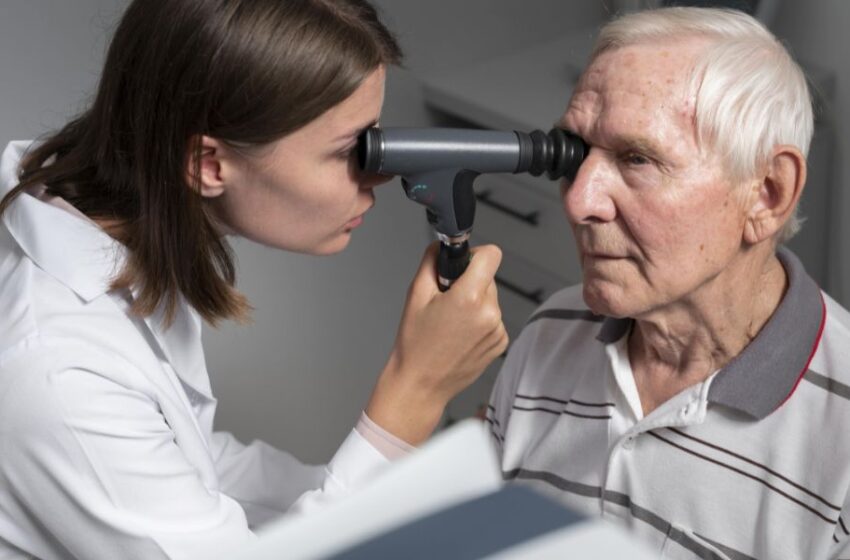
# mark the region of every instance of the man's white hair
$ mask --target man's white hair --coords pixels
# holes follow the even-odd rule
[[[692,89],[696,94],[695,127],[699,144],[720,154],[728,175],[735,182],[754,178],[764,169],[775,146],[785,144],[794,145],[807,156],[814,128],[812,103],[803,71],[773,34],[751,16],[735,10],[704,8],[672,7],[627,14],[602,27],[592,55],[592,60],[603,52],[631,45],[659,42],[698,36],[707,38],[711,45],[699,55],[690,78]],[[779,243],[788,240],[800,229],[801,221],[796,208],[779,235]]]

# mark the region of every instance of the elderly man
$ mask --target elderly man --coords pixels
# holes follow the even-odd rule
[[[850,315],[817,287],[795,256],[779,245],[799,227],[795,212],[806,179],[806,155],[813,127],[811,103],[803,74],[779,42],[755,20],[740,12],[689,8],[672,8],[629,15],[605,26],[560,125],[583,137],[591,148],[573,183],[563,185],[563,202],[581,257],[584,284],[558,292],[534,314],[509,353],[496,386],[487,418],[502,454],[504,477],[539,487],[578,511],[624,522],[666,558],[801,559],[850,558],[850,437]]]

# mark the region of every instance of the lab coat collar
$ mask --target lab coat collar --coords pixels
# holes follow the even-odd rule
[[[85,216],[77,215],[45,202],[28,193],[22,193],[11,204],[1,218],[3,223],[22,250],[38,267],[74,292],[87,304],[111,290],[111,281],[122,268],[126,257],[126,248]],[[161,307],[144,321],[164,356],[181,380],[206,397],[213,399],[201,345],[201,319],[181,297],[173,323],[168,329],[164,329],[164,313]],[[18,166],[32,143],[17,141],[9,144],[0,158],[0,199],[18,184]]]
[[[763,419],[788,400],[807,371],[810,362],[820,343],[826,316],[826,307],[819,287],[807,273],[798,258],[786,248],[780,246],[776,253],[788,276],[788,288],[780,304],[758,334],[740,354],[720,370],[712,382],[708,397],[709,402],[720,404],[737,410],[756,420]],[[615,342],[628,333],[632,325],[633,319],[605,317],[597,339],[606,344]]]
[[[89,302],[109,291],[111,281],[125,257],[125,248],[109,236],[93,222],[46,203],[28,193],[23,193],[14,200],[2,217],[2,221],[19,246],[36,265],[57,280],[71,289],[85,301]],[[0,197],[4,195],[18,184],[18,165],[32,143],[17,141],[9,144],[0,158]]]

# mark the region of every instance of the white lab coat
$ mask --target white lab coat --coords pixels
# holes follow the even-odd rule
[[[201,344],[201,322],[195,310],[182,303],[172,327],[163,331],[160,314],[143,319],[128,314],[132,292],[109,290],[109,282],[121,265],[124,249],[91,221],[24,193],[7,209],[0,230],[0,559],[36,557],[97,559],[218,558],[228,549],[254,537],[250,527],[290,509],[304,511],[344,494],[379,471],[388,461],[354,429],[327,466],[305,466],[290,455],[259,442],[244,446],[228,434],[212,432],[215,406]],[[11,143],[0,160],[0,197],[16,184],[18,162],[29,143]]]

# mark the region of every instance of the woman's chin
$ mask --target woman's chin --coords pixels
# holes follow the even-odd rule
[[[331,256],[343,252],[348,246],[351,240],[351,232],[343,232],[343,233],[333,238],[299,252],[316,256]]]

